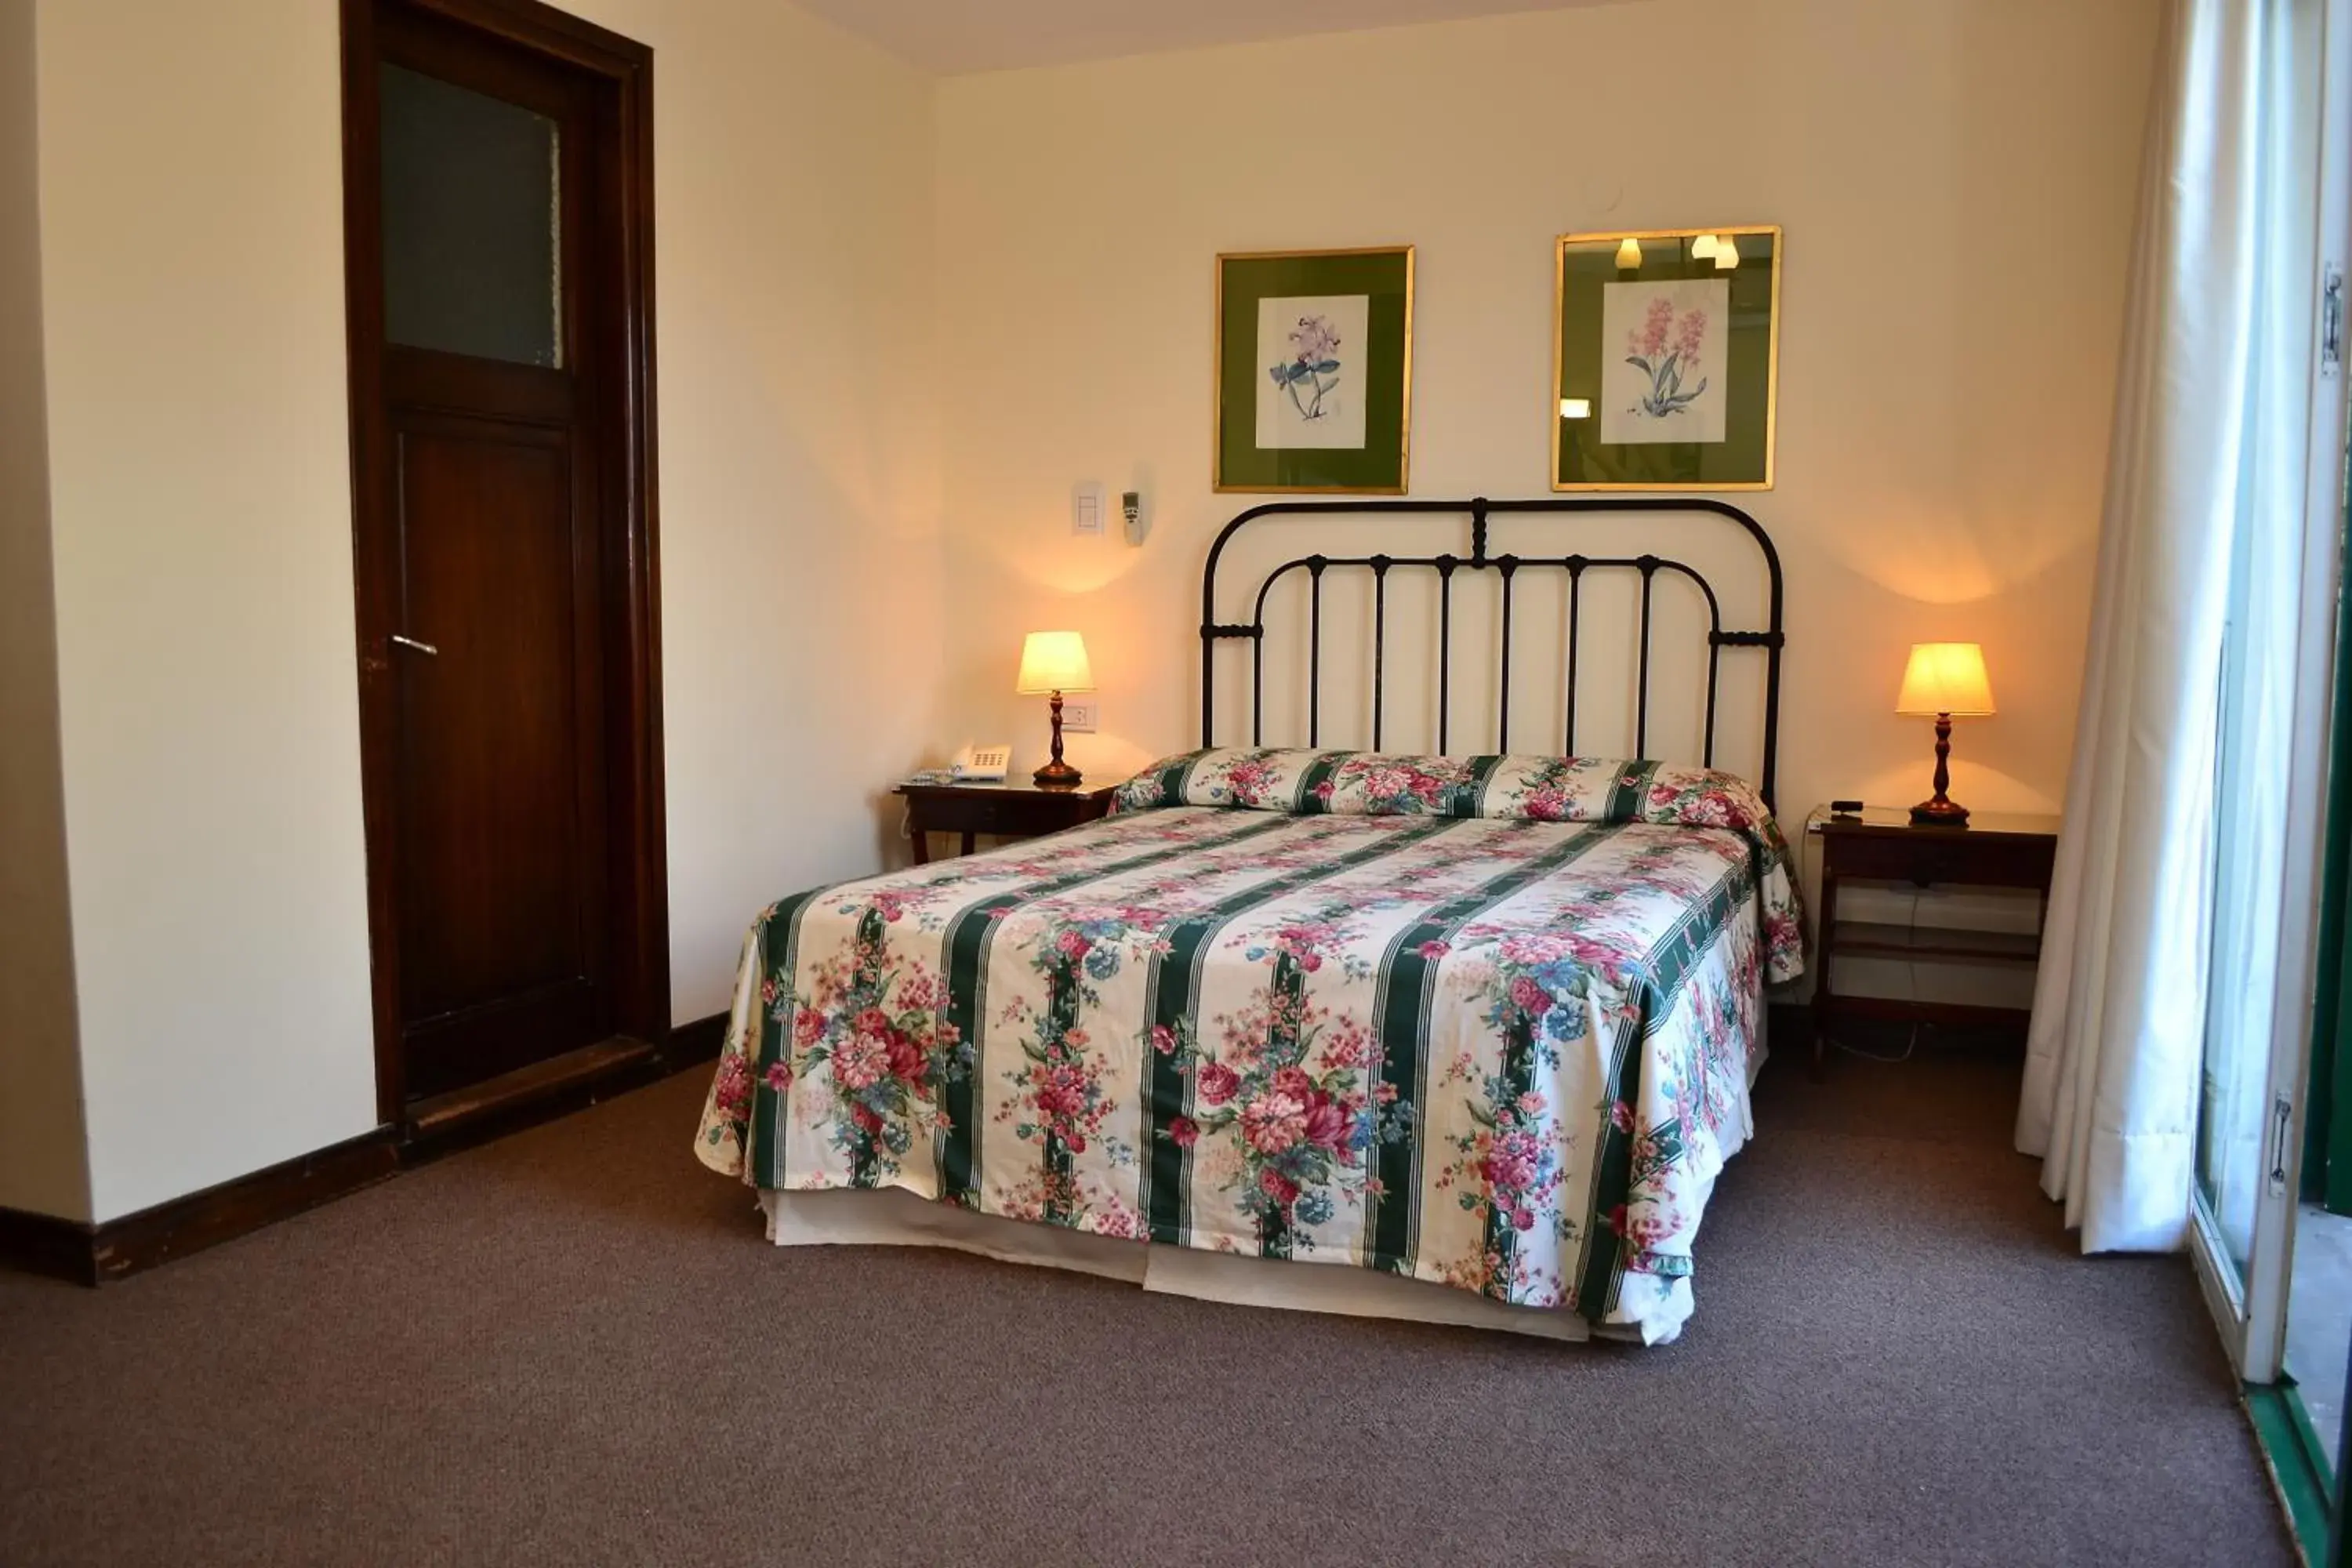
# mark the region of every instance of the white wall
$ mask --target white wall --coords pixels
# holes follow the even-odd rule
[[[0,0],[0,1205],[86,1221],[91,1213],[77,1046],[59,744],[42,340],[33,0]]]
[[[65,792],[95,1216],[104,1220],[359,1133],[374,1124],[353,653],[342,300],[336,7],[325,1],[43,0],[38,32],[41,227]],[[929,725],[938,575],[930,382],[930,132],[926,79],[770,0],[600,0],[573,7],[656,47],[658,430],[675,1003],[680,1020],[718,1010],[743,926],[761,903],[796,885],[873,868],[886,830],[875,792],[912,761]],[[887,607],[901,629],[871,638]]]
[[[887,785],[919,762],[938,700],[940,571],[932,257],[930,81],[909,68],[776,0],[576,0],[569,8],[656,49],[659,486],[674,1012],[679,1022],[725,1010],[742,931],[761,907],[794,889],[875,870],[899,818],[886,804]]]
[[[883,787],[907,765],[983,732],[1036,750],[1041,714],[1008,691],[1021,630],[1070,623],[1095,647],[1109,731],[1073,749],[1098,774],[1191,741],[1196,576],[1209,531],[1243,502],[1208,493],[1209,295],[1215,250],[1409,240],[1421,246],[1413,487],[1423,496],[1542,491],[1551,237],[1561,230],[1766,219],[1789,227],[1779,490],[1756,501],[1788,556],[1792,627],[1783,800],[1921,793],[1925,733],[1885,711],[1908,640],[1970,637],[1987,644],[2004,712],[1963,732],[1957,793],[1983,807],[2055,803],[2073,715],[2153,6],[2141,0],[1673,0],[930,83],[780,0],[574,0],[574,9],[656,47],[660,504],[676,1016],[718,1009],[743,922],[763,900],[894,853]],[[38,0],[39,279],[26,288],[22,119],[0,128],[0,328],[13,350],[38,298],[47,400],[46,465],[24,419],[0,420],[8,598],[36,618],[40,489],[47,486],[68,866],[30,862],[36,898],[69,898],[89,1152],[87,1193],[67,1160],[34,1182],[0,1156],[0,1201],[107,1219],[357,1133],[373,1123],[352,628],[334,8],[324,0]],[[1,777],[0,832],[41,842],[41,790],[37,617],[0,698],[36,742]],[[1156,528],[1143,551],[1069,538],[1066,486],[1083,477],[1148,490]],[[71,1114],[67,1053],[9,1050],[0,1096]],[[1338,105],[1328,125],[1276,112],[1303,81]],[[68,948],[0,977],[55,988]],[[40,371],[11,351],[12,395]]]
[[[1928,731],[1891,712],[1908,642],[1958,637],[1984,643],[2002,711],[1958,733],[1954,795],[1979,807],[2055,810],[2063,794],[2084,642],[2139,135],[2158,6],[2128,0],[1653,0],[1649,2],[950,79],[940,89],[940,227],[948,570],[961,605],[950,643],[950,711],[969,733],[1007,734],[1034,751],[1043,716],[1010,689],[1021,630],[1066,623],[1087,633],[1102,689],[1105,734],[1073,741],[1074,761],[1107,777],[1195,740],[1199,568],[1211,533],[1251,498],[1210,492],[1211,310],[1215,252],[1409,242],[1418,247],[1412,488],[1423,498],[1547,492],[1553,237],[1562,232],[1773,222],[1786,226],[1777,489],[1742,499],[1776,535],[1787,567],[1790,637],[1780,800],[1790,817],[1833,794],[1903,805],[1927,794]],[[1082,478],[1145,489],[1155,526],[1143,549],[1071,537],[1066,488]]]
[[[96,1217],[103,1220],[355,1134],[374,1124],[355,696],[341,261],[337,37],[333,7],[300,0],[242,0],[226,6],[47,4],[39,14],[42,225],[58,650],[74,934]]]

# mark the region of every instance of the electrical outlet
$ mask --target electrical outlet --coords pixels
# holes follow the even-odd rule
[[[1091,700],[1072,700],[1065,698],[1063,710],[1063,727],[1066,731],[1079,732],[1094,732],[1097,730],[1098,715],[1097,702]]]

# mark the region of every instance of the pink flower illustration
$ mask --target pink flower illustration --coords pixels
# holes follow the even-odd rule
[[[748,1107],[750,1100],[750,1062],[740,1053],[731,1053],[722,1058],[713,1090],[714,1102],[721,1112],[731,1117],[739,1115]]]
[[[1628,334],[1628,354],[1650,359],[1662,353],[1674,325],[1675,312],[1671,299],[1662,294],[1652,299],[1646,310],[1643,325]]]
[[[1662,418],[1684,412],[1708,386],[1703,376],[1685,389],[1697,373],[1708,326],[1706,309],[1696,306],[1678,318],[1671,297],[1660,293],[1650,300],[1641,326],[1628,332],[1626,362],[1649,378],[1649,387],[1627,411],[1644,417]]]
[[[1079,1068],[1067,1066],[1051,1068],[1039,1067],[1033,1071],[1034,1096],[1038,1110],[1048,1117],[1075,1118],[1083,1115],[1086,1108],[1087,1081]]]
[[[886,1037],[889,1072],[892,1076],[910,1084],[919,1083],[926,1074],[927,1063],[922,1049],[914,1040],[902,1032],[892,1029]]]
[[[890,1069],[890,1055],[887,1041],[881,1033],[859,1032],[851,1036],[835,1047],[833,1056],[834,1075],[839,1083],[851,1089],[863,1089],[879,1081]]]
[[[1191,1149],[1197,1142],[1199,1132],[1198,1125],[1189,1118],[1179,1116],[1171,1120],[1169,1128],[1169,1137],[1179,1148]]]
[[[1309,1100],[1303,1125],[1305,1141],[1326,1148],[1338,1149],[1348,1134],[1349,1119],[1339,1104],[1318,1091]]]
[[[1685,374],[1697,367],[1707,325],[1707,318],[1704,310],[1692,310],[1681,318],[1675,349]]]
[[[1540,1152],[1534,1138],[1527,1133],[1514,1132],[1498,1136],[1491,1152],[1482,1163],[1481,1173],[1498,1199],[1516,1196],[1535,1184],[1540,1168]]]
[[[1340,336],[1327,316],[1318,315],[1302,316],[1289,334],[1293,355],[1288,361],[1267,367],[1274,384],[1284,392],[1301,418],[1311,421],[1326,417],[1325,399],[1341,381]],[[1302,400],[1301,384],[1311,389],[1311,401]]]
[[[1298,1098],[1276,1090],[1268,1092],[1244,1105],[1241,1115],[1244,1134],[1250,1145],[1264,1154],[1278,1153],[1297,1144],[1306,1133],[1306,1107]]]
[[[1202,1066],[1196,1076],[1196,1089],[1202,1103],[1211,1106],[1222,1105],[1232,1099],[1240,1087],[1240,1076],[1228,1067],[1213,1061]]]

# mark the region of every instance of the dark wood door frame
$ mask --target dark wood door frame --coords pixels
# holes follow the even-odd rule
[[[658,1047],[670,1032],[654,423],[652,55],[650,48],[532,0],[395,0],[404,8],[475,29],[594,77],[598,178],[591,210],[618,230],[620,243],[584,282],[620,332],[620,374],[600,395],[599,431],[608,458],[601,489],[605,630],[614,1019],[622,1035]],[[379,564],[392,531],[383,515],[391,460],[383,414],[376,0],[341,0],[345,253],[356,568],[371,552]],[[388,1123],[403,1120],[396,815],[393,810],[397,719],[388,637],[396,630],[386,571],[355,570],[356,625],[379,1118]]]

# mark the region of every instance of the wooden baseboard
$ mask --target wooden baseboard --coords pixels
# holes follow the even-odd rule
[[[716,1016],[677,1026],[659,1050],[640,1047],[606,1065],[613,1070],[568,1079],[555,1089],[474,1120],[441,1137],[416,1138],[390,1124],[302,1156],[100,1225],[0,1207],[0,1266],[93,1286],[111,1282],[228,1241],[390,1178],[403,1170],[521,1128],[560,1117],[585,1105],[714,1059],[724,1034],[725,1016]]]
[[[723,1045],[729,1016],[721,1013],[677,1026],[671,1033],[663,1058],[669,1070],[675,1072],[703,1064],[715,1062]]]
[[[400,1163],[391,1127],[381,1127],[339,1144],[96,1226],[91,1237],[93,1270],[99,1283],[115,1280],[230,1240],[375,1184],[395,1173]]]
[[[84,1222],[0,1206],[0,1267],[90,1286],[98,1284],[92,1244],[94,1227]]]
[[[410,1102],[405,1110],[404,1142],[421,1142],[445,1137],[473,1123],[513,1112],[541,1101],[562,1100],[577,1090],[591,1089],[625,1076],[637,1076],[658,1058],[657,1047],[640,1040],[614,1037],[449,1092]]]

